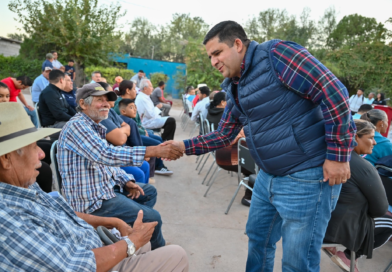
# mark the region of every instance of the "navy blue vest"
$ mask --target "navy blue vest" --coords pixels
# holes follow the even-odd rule
[[[250,43],[245,56],[245,70],[238,83],[237,91],[240,108],[236,105],[233,93],[234,84],[230,78],[225,79],[221,86],[229,95],[228,105],[231,109],[231,113],[243,123],[248,146],[257,165],[264,171],[269,174],[281,176],[322,165],[326,157],[326,149],[324,120],[320,106],[307,99],[303,98],[294,91],[287,88],[278,77],[274,69],[271,54],[271,47],[279,40],[273,40],[259,44],[254,41]]]

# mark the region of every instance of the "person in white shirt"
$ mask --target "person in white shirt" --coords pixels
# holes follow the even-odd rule
[[[198,119],[199,114],[202,114],[203,118],[206,119],[208,112],[207,106],[209,105],[210,101],[209,94],[210,96],[210,89],[206,86],[202,86],[204,87],[200,87],[198,91],[199,101],[194,108],[192,113],[191,120],[195,122],[199,120]]]
[[[54,69],[59,69],[64,66],[57,60],[58,56],[58,55],[57,51],[51,51],[51,52],[53,56],[53,60],[52,64]]]
[[[142,79],[140,83],[140,91],[136,98],[135,103],[137,107],[138,112],[142,121],[142,125],[147,129],[152,129],[163,128],[164,130],[161,137],[165,141],[169,140],[173,140],[176,128],[176,122],[174,118],[170,117],[162,117],[161,112],[162,104],[159,104],[154,107],[154,105],[150,97],[153,90],[153,87],[150,80],[146,79]]]
[[[91,80],[90,84],[92,83],[96,83],[101,81],[102,77],[102,76],[101,72],[97,71],[94,71],[92,74],[91,78],[93,79]]]
[[[368,98],[365,98],[364,100],[364,104],[369,104],[371,105],[373,103],[375,94],[372,92],[370,94],[369,92]]]
[[[362,89],[358,89],[357,93],[356,95],[352,95],[349,100],[350,108],[352,115],[353,115],[358,112],[359,109],[362,104],[364,104],[364,92]]]

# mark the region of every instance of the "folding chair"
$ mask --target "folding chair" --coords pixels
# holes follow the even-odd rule
[[[340,244],[330,243],[323,243],[322,246],[322,250],[330,257],[331,257],[330,253],[326,250],[323,248],[328,247],[344,247],[344,246]],[[355,251],[351,251],[350,260],[350,272],[354,272],[355,270]],[[343,269],[341,269],[344,271],[347,271]]]
[[[39,107],[37,102],[34,107],[36,114],[37,118],[38,128],[39,128],[43,127],[41,125],[39,111]]]
[[[197,127],[201,126],[201,133],[204,134],[205,134],[204,127],[204,119],[201,113],[199,116],[199,124],[195,125],[195,126],[191,133],[192,135],[193,130]],[[205,156],[205,154],[202,155],[197,157],[200,157],[199,162],[195,170],[197,170],[199,167],[201,163]],[[199,172],[200,174],[200,171]]]
[[[238,181],[239,183],[237,189],[232,198],[229,204],[225,213],[227,215],[241,187],[242,186],[243,186],[252,191],[254,190],[246,183],[250,181],[251,179],[254,183],[256,179],[259,170],[258,167],[254,161],[249,150],[246,146],[242,145],[243,142],[245,142],[245,138],[241,138],[238,142]],[[241,179],[241,169],[242,167],[252,173],[249,177],[245,177]]]
[[[379,175],[381,179],[384,186],[389,204],[390,205],[392,205],[392,178],[381,175],[379,171]],[[375,165],[376,169],[383,169],[389,172],[392,172],[392,168],[387,167],[383,165]]]
[[[54,185],[56,191],[57,191],[64,196],[62,189],[62,180],[61,176],[59,172],[58,165],[57,156],[57,146],[58,142],[57,140],[52,144],[50,154],[52,164],[53,164],[56,176],[56,182]]]

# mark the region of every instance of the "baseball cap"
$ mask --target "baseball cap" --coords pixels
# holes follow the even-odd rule
[[[49,71],[54,70],[50,67],[46,67],[45,66],[44,71],[46,71],[51,70]]]
[[[76,97],[76,102],[79,103],[80,99],[84,99],[90,96],[100,96],[107,95],[109,101],[115,101],[117,100],[117,96],[114,92],[110,91],[106,91],[100,84],[96,83],[90,83],[92,84],[87,84],[77,90]]]

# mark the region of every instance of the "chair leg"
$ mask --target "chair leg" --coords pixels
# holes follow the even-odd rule
[[[208,153],[208,155],[204,161],[204,162],[198,173],[198,175],[199,175],[204,167],[204,166],[206,163],[210,155],[210,153]]]
[[[220,169],[218,165],[216,163],[215,171],[214,169],[213,173],[206,184],[206,186],[209,186],[211,181],[212,181],[212,180],[214,176],[218,169],[219,170]]]
[[[203,185],[207,178],[214,165],[215,161],[216,160],[214,160],[211,165],[206,175],[203,180],[202,185]]]
[[[350,272],[354,272],[355,270],[355,255],[356,257],[355,251],[352,250],[351,253],[350,260],[351,258],[350,263]]]
[[[227,215],[232,205],[232,204],[234,201],[242,185],[244,184],[242,180],[240,181],[242,182],[240,182],[234,195],[233,196],[233,197],[230,202],[225,213]]]
[[[214,179],[212,180],[207,190],[204,195],[204,197],[206,197],[208,193],[208,192],[212,186],[216,179],[221,169],[222,171],[222,168],[219,168],[215,175]]]
[[[205,154],[204,153],[199,161],[197,166],[195,170],[199,170],[198,169],[204,158]]]

